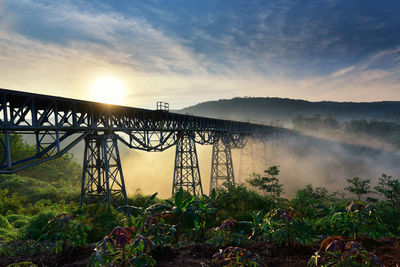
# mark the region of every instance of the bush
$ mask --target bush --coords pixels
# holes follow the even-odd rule
[[[15,228],[19,229],[27,225],[28,225],[30,219],[29,217],[25,215],[12,214],[10,215],[6,215],[7,219],[11,225]]]
[[[6,217],[5,217],[1,215],[0,216],[0,228],[7,229],[9,229],[11,226],[9,222]]]
[[[250,190],[243,185],[227,185],[227,187],[218,189],[217,193],[215,198],[210,200],[213,207],[217,208],[216,217],[217,215],[217,222],[227,218],[232,217],[238,220],[252,220],[252,212],[262,210],[268,211],[276,206],[275,200],[269,196],[262,196],[258,193],[254,191]]]
[[[313,188],[312,185],[306,185],[305,189],[298,190],[296,193],[296,198],[292,199],[290,203],[294,209],[298,212],[300,216],[307,218],[312,218],[326,216],[329,212],[329,205],[336,202],[342,202],[342,200],[337,199],[328,194],[327,190],[322,187]]]
[[[89,226],[90,230],[88,233],[88,242],[96,242],[100,240],[112,230],[117,225],[122,225],[125,217],[123,213],[118,212],[114,207],[110,207],[105,204],[94,204],[90,205],[86,205],[77,209],[76,213],[84,216],[84,223]]]
[[[26,239],[32,239],[37,240],[46,232],[46,228],[47,224],[51,219],[57,215],[57,213],[53,211],[43,211],[38,214],[30,219],[25,229],[24,230],[23,237]]]
[[[24,219],[28,219],[28,217],[24,215],[14,214],[9,214],[11,215],[7,215],[6,217],[9,222],[9,223],[13,224],[12,223],[18,220]]]
[[[9,212],[16,213],[14,212],[18,212],[22,205],[21,206],[21,201],[22,199],[17,196],[13,195],[10,196],[9,191],[6,189],[2,190],[1,188],[0,190],[0,215],[5,215]]]

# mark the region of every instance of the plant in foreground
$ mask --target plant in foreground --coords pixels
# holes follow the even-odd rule
[[[235,219],[229,218],[222,222],[220,226],[210,230],[207,234],[208,239],[205,243],[212,244],[218,247],[223,247],[232,244],[241,245],[248,240],[247,235],[244,234],[243,231],[237,232],[234,230],[238,230],[236,226],[239,226],[238,222]]]
[[[131,227],[126,227],[122,228],[118,226],[111,231],[111,233],[98,243],[93,254],[88,262],[88,266],[98,266],[120,264],[123,266],[152,266],[155,264],[155,260],[150,255],[152,246],[155,245],[149,237],[141,235],[135,235],[135,229]]]
[[[264,238],[277,242],[280,246],[283,242],[292,243],[298,243],[302,245],[308,244],[312,241],[313,235],[311,227],[307,220],[297,216],[295,210],[293,209],[286,210],[282,209],[277,209],[271,211],[265,215],[263,225],[262,223],[261,229],[264,234]]]
[[[89,229],[86,225],[80,223],[74,216],[67,214],[61,214],[56,216],[48,222],[47,227],[47,231],[38,240],[43,240],[55,242],[55,249],[57,253],[64,251],[69,247],[83,247],[87,245],[87,233]]]
[[[243,248],[230,246],[224,249],[221,249],[213,255],[213,257],[212,262],[219,263],[224,263],[229,265],[223,265],[226,266],[233,266],[237,265],[242,266],[258,266],[261,264],[261,260],[259,256],[259,255],[251,253],[251,252]]]
[[[391,234],[388,230],[388,227],[382,221],[376,212],[375,208],[371,205],[365,206],[362,202],[357,200],[353,200],[346,208],[346,212],[337,212],[329,217],[329,228],[333,228],[334,231],[347,236],[353,235],[356,240],[359,234],[366,234],[370,236],[375,239],[376,237]]]
[[[308,267],[317,266],[322,266],[326,267],[331,266],[383,266],[379,259],[373,254],[368,252],[360,243],[352,241],[345,242],[341,236],[333,236],[325,239],[321,242],[320,250],[316,252],[310,259],[308,263]]]

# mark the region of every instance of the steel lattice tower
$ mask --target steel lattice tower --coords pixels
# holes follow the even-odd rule
[[[183,133],[178,136],[178,141],[176,147],[175,162],[173,182],[172,193],[173,194],[177,192],[182,188],[194,196],[202,196],[203,194],[197,154],[195,143],[195,133]]]
[[[124,180],[121,164],[117,142],[118,136],[114,134],[106,135],[90,135],[85,138],[85,145],[82,180],[81,193],[81,205],[85,200],[95,199],[99,202],[106,202],[111,206],[111,202],[117,198],[123,198],[126,204],[127,202],[127,197]]]
[[[210,182],[210,193],[214,188],[216,189],[222,185],[225,182],[232,184],[235,184],[233,167],[232,160],[231,147],[228,135],[221,134],[217,134],[214,141],[213,145],[212,156],[211,177]]]

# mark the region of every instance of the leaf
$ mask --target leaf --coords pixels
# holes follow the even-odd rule
[[[119,211],[126,212],[124,213],[129,213],[134,215],[138,215],[142,213],[142,208],[134,206],[126,205],[122,206],[120,206],[116,209]]]
[[[199,221],[196,219],[194,221],[194,225],[196,229],[199,229],[200,227]]]
[[[320,249],[320,250],[323,249],[327,248],[327,247],[331,242],[335,240],[339,240],[343,242],[343,238],[340,236],[331,236],[326,238],[321,242]]]
[[[183,188],[179,188],[181,189],[177,192],[179,193],[176,193],[175,198],[175,205],[180,209],[182,207],[184,195]]]
[[[170,211],[171,209],[172,208],[168,205],[162,204],[154,204],[152,205],[145,210],[145,213],[153,214],[153,213],[166,211]]]
[[[146,200],[143,208],[145,208],[149,205],[150,201],[154,200],[155,198],[158,194],[157,192],[152,195]]]

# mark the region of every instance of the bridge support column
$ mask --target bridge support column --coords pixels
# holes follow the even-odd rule
[[[102,135],[91,135],[85,138],[85,147],[83,165],[83,171],[81,189],[81,205],[85,202],[96,199],[99,202],[111,205],[112,200],[116,200],[118,198],[122,198],[127,204],[127,197],[123,174],[117,142],[117,135],[113,134],[106,134]]]
[[[212,155],[211,175],[210,182],[210,194],[212,189],[216,189],[220,187],[225,182],[231,184],[235,184],[234,174],[233,167],[231,150],[231,146],[229,138],[229,135],[225,134],[218,133],[216,136],[213,144]]]
[[[203,192],[200,173],[195,141],[195,133],[183,133],[178,136],[178,141],[176,147],[175,162],[173,182],[172,193],[173,194],[177,192],[182,188],[194,196],[202,196]]]

